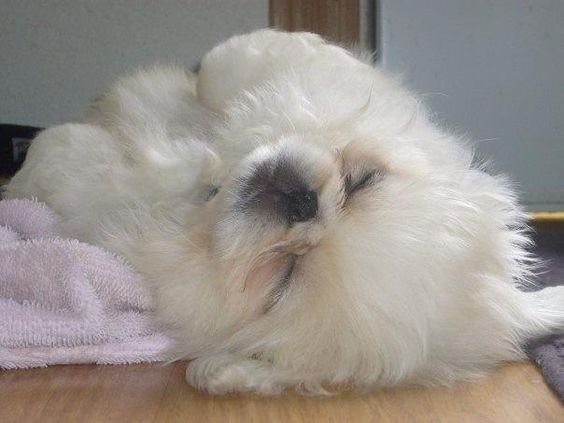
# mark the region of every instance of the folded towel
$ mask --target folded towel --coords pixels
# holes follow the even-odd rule
[[[564,402],[564,335],[553,335],[537,340],[529,345],[528,352],[530,357],[540,368],[543,373],[544,377],[547,382],[560,397]]]
[[[140,276],[131,270],[124,260],[102,249],[73,240],[58,237],[57,217],[43,204],[29,200],[0,200],[0,368],[21,368],[70,363],[97,363],[114,364],[164,360],[172,341],[154,326],[150,296],[144,287]]]
[[[564,230],[562,225],[550,225],[546,227],[539,226],[535,234],[536,254],[544,261],[544,266],[539,273],[536,283],[538,289],[564,284]],[[529,345],[527,351],[529,356],[540,368],[546,381],[560,397],[564,402],[564,332],[532,341]]]

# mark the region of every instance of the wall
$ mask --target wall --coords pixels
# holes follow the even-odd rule
[[[176,62],[194,67],[206,51],[231,34],[244,32],[268,25],[268,0],[70,0],[0,0],[0,122],[42,126],[57,124],[73,118],[115,78],[136,67],[157,62]]]
[[[422,2],[410,0],[378,0],[376,46],[382,65],[390,70],[402,73],[408,83],[423,94],[426,101],[445,125],[468,136],[474,143],[481,158],[493,158],[497,170],[508,174],[515,180],[525,202],[530,210],[564,210],[564,0],[475,0],[471,1],[429,0]]]

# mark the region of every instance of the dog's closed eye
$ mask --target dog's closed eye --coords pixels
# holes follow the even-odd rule
[[[369,145],[360,141],[352,141],[340,152],[341,158],[341,173],[342,183],[343,201],[342,205],[345,206],[350,199],[361,192],[368,191],[382,180],[387,172],[387,169],[378,156]]]
[[[354,177],[351,173],[344,175],[344,186],[345,194],[347,197],[356,192],[366,188],[373,184],[376,180],[377,170],[369,170],[364,173],[360,174],[360,177]]]
[[[384,171],[377,169],[368,169],[360,168],[358,169],[353,169],[343,175],[343,179],[344,201],[343,205],[346,205],[347,201],[355,194],[368,189],[376,185],[384,176]]]

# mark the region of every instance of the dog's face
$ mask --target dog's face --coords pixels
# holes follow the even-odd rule
[[[370,151],[369,147],[358,141],[351,142],[342,148],[323,148],[295,134],[280,138],[276,143],[260,146],[241,161],[219,199],[222,203],[218,218],[214,241],[214,249],[229,276],[227,284],[242,291],[247,291],[256,303],[248,305],[247,309],[259,314],[269,312],[275,307],[281,307],[293,285],[306,283],[300,280],[316,278],[311,266],[307,277],[302,270],[310,261],[311,253],[318,249],[323,249],[340,225],[345,227],[351,216],[367,202],[373,201],[379,186],[383,183],[387,170],[384,163]]]
[[[372,308],[378,300],[378,279],[381,272],[390,270],[389,258],[398,252],[390,241],[390,229],[402,219],[390,205],[399,187],[409,185],[410,181],[388,165],[385,157],[375,153],[372,143],[353,138],[324,147],[321,140],[302,135],[289,135],[257,148],[240,161],[214,200],[218,205],[217,223],[213,232],[212,249],[229,305],[218,318],[225,319],[235,316],[226,344],[228,348],[246,351],[249,355],[264,354],[272,360],[290,360],[292,366],[298,365],[292,351],[307,354],[307,343],[311,340],[312,354],[324,354],[325,349],[336,351],[344,346],[375,341],[375,336],[364,336],[363,332],[378,329],[382,322],[375,322]],[[313,360],[320,365],[326,365],[327,360]],[[227,312],[227,308],[239,310],[233,314]],[[316,363],[309,363],[311,371]]]

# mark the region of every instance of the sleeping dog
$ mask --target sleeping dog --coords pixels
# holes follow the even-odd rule
[[[467,142],[435,125],[419,99],[365,59],[309,33],[287,33],[264,30],[226,40],[206,55],[197,76],[175,67],[147,68],[117,81],[80,121],[47,129],[35,139],[23,167],[7,187],[6,197],[36,197],[57,211],[65,234],[106,248],[125,257],[143,276],[154,293],[158,318],[176,338],[175,358],[188,359],[187,379],[194,387],[213,393],[236,391],[277,393],[289,386],[317,394],[339,384],[361,389],[400,383],[444,384],[478,375],[502,361],[524,359],[523,346],[529,339],[564,329],[564,286],[526,293],[518,288],[529,281],[535,259],[525,250],[529,243],[524,214],[506,177],[489,175],[475,159]]]

